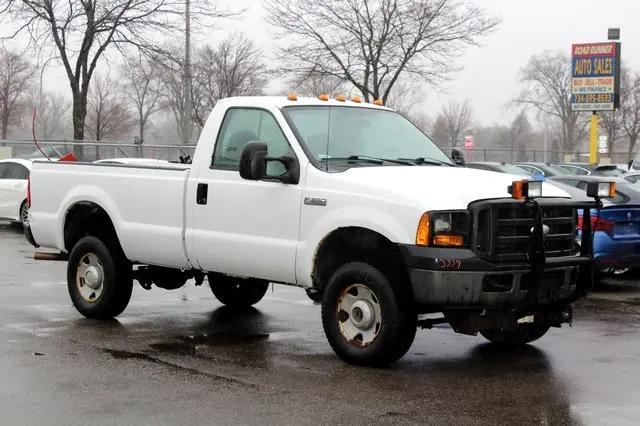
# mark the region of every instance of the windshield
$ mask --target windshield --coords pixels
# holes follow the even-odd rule
[[[316,162],[323,163],[323,167],[363,165],[402,164],[440,164],[453,165],[450,159],[424,134],[400,114],[390,111],[356,107],[313,106],[285,107],[285,113],[288,117]]]

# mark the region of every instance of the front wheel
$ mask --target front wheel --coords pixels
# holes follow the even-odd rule
[[[402,282],[393,283],[379,270],[364,262],[353,262],[342,266],[331,277],[325,291],[322,308],[322,319],[324,331],[331,346],[338,356],[347,362],[358,365],[377,366],[385,366],[399,359],[408,351],[415,337],[417,317],[409,289],[404,287]]]
[[[263,298],[267,291],[269,282],[263,280],[248,278],[244,279],[220,274],[209,273],[208,277],[209,285],[215,297],[222,303],[231,307],[248,307],[257,303]]]
[[[90,318],[105,319],[112,318],[122,313],[128,304],[131,296],[133,283],[131,264],[114,248],[110,248],[98,238],[91,236],[87,236],[79,240],[72,249],[68,260],[67,271],[68,290],[72,301],[77,310],[86,317]]]
[[[550,326],[539,324],[518,324],[517,328],[511,331],[499,330],[488,330],[480,331],[480,334],[492,343],[507,345],[523,345],[537,340],[546,334],[550,328]]]

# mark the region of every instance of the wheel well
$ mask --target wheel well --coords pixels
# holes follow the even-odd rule
[[[97,204],[90,202],[81,202],[75,204],[67,211],[64,228],[64,242],[67,252],[71,252],[76,243],[82,238],[86,236],[95,236],[109,246],[114,246],[121,250],[117,235],[113,223],[105,210]]]
[[[356,227],[346,227],[335,230],[322,240],[316,254],[312,276],[314,289],[321,290],[326,286],[330,277],[340,266],[353,261],[363,261],[379,269],[388,276],[403,283],[409,283],[407,268],[398,246],[382,235],[369,229]]]

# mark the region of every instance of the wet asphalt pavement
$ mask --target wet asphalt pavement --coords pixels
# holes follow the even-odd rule
[[[67,295],[64,262],[36,262],[31,258],[33,251],[16,227],[0,224],[0,424],[138,424],[142,423],[289,424],[451,423],[460,424],[498,423],[517,424],[639,424],[640,418],[640,281],[631,279],[611,281],[600,291],[576,305],[574,326],[554,330],[534,344],[513,352],[495,348],[480,337],[456,335],[446,326],[418,332],[414,345],[403,359],[384,370],[348,366],[335,357],[322,333],[319,306],[308,300],[302,290],[278,285],[253,309],[234,313],[215,300],[206,285],[198,288],[190,284],[176,291],[145,290],[136,285],[129,308],[115,321],[103,322],[84,319],[73,308]]]

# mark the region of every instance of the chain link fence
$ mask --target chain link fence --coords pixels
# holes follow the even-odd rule
[[[477,149],[467,150],[456,148],[464,152],[466,162],[484,162],[484,161],[509,163],[526,162],[567,163],[589,163],[589,152],[571,152],[544,150],[515,150],[491,148],[489,149]],[[626,164],[635,157],[635,153],[630,154],[627,152],[613,152],[599,155],[600,164]],[[442,148],[446,153],[450,154],[452,148]]]
[[[37,159],[48,157],[52,159],[57,159],[72,152],[76,159],[83,162],[91,162],[104,159],[125,158],[143,158],[178,162],[180,157],[193,156],[195,149],[195,145],[155,145],[99,142],[93,141],[81,141],[51,140],[39,142],[40,150],[33,141],[22,141],[0,140],[0,159],[12,158]]]

